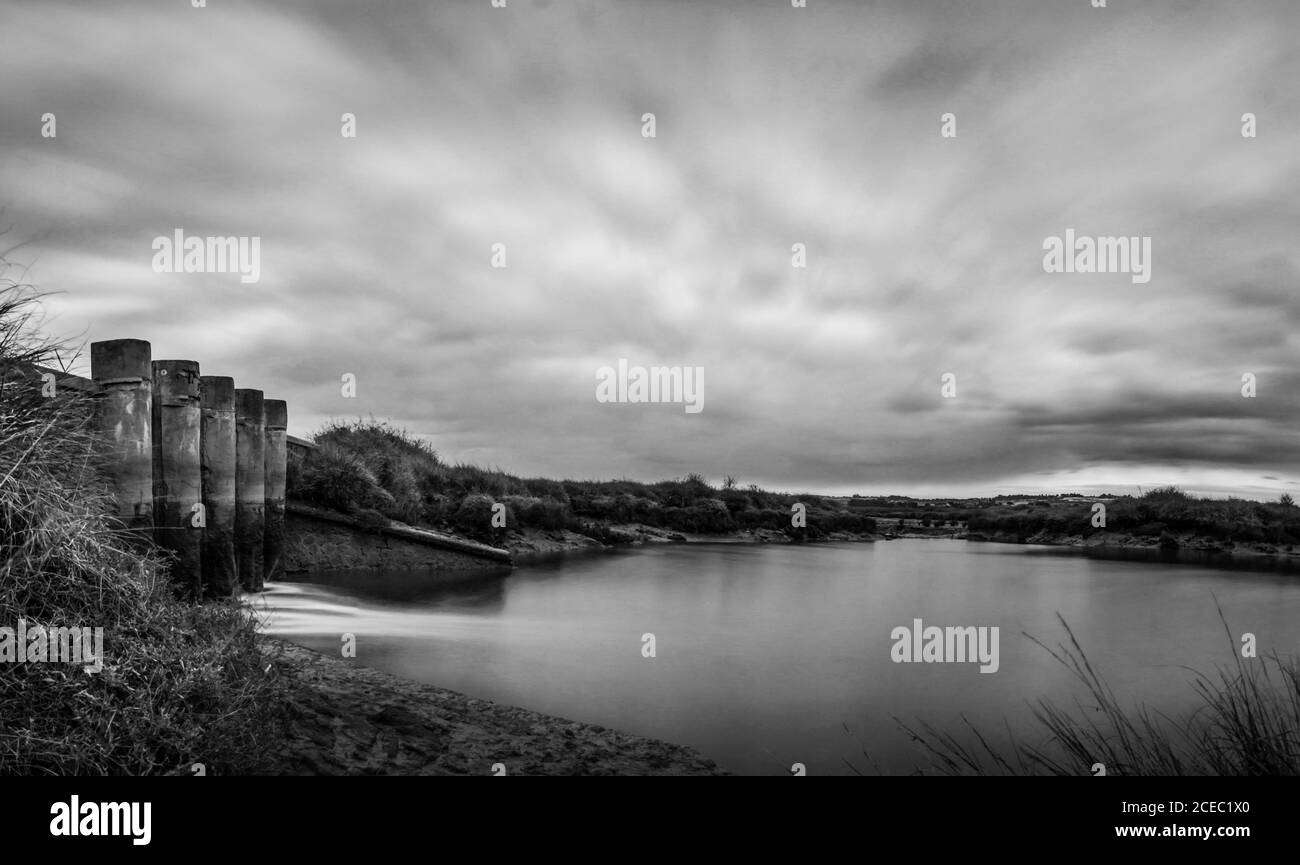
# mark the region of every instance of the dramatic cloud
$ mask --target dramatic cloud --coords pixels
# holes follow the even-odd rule
[[[48,292],[57,327],[92,339],[148,338],[157,357],[185,357],[290,402],[292,433],[308,435],[327,419],[375,414],[429,438],[444,456],[532,475],[655,479],[695,471],[783,488],[872,493],[1112,488],[1171,482],[1199,491],[1272,497],[1300,479],[1300,294],[1300,90],[1300,8],[1289,2],[1012,2],[773,3],[567,2],[341,2],[77,3],[0,1],[0,207],[29,279]],[[597,402],[597,370],[618,363],[704,367],[706,409]],[[1136,285],[1128,274],[1045,274],[1043,240],[1070,230],[1082,235],[1151,237],[1152,280]],[[247,285],[232,273],[154,273],[152,240],[180,228],[188,235],[261,237],[261,281]],[[940,137],[940,115],[955,114],[957,138]],[[357,398],[341,397],[342,374],[357,375]],[[57,138],[41,137],[43,114],[57,116]],[[806,244],[807,268],[791,267],[794,243]],[[508,267],[491,267],[493,244],[505,244]],[[356,114],[357,137],[340,135],[343,114]],[[657,137],[641,137],[644,113],[656,114]],[[1257,116],[1257,138],[1240,134],[1246,112]],[[1257,397],[1241,396],[1243,374],[1256,376]],[[941,396],[943,374],[956,376],[956,397]]]

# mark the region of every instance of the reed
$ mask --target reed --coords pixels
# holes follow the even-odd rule
[[[1033,705],[1033,716],[1044,736],[1041,743],[1030,743],[1010,732],[998,740],[964,718],[961,732],[941,731],[928,723],[912,725],[896,720],[922,747],[931,762],[924,770],[942,774],[1089,775],[1100,763],[1108,776],[1211,775],[1300,775],[1300,665],[1295,658],[1273,654],[1257,658],[1242,658],[1220,607],[1219,613],[1234,661],[1209,674],[1189,669],[1191,687],[1199,699],[1197,708],[1180,717],[1170,717],[1140,705],[1124,705],[1089,659],[1066,621],[1058,616],[1067,640],[1051,647],[1031,637],[1080,683],[1081,695],[1070,708],[1041,699]]]

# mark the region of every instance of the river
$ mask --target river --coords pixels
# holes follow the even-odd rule
[[[268,632],[338,656],[344,634],[354,635],[358,663],[475,696],[692,746],[738,774],[788,774],[797,762],[810,774],[902,774],[928,765],[928,756],[899,729],[895,719],[959,733],[964,716],[998,738],[1009,728],[1026,741],[1042,741],[1028,706],[1041,698],[1067,703],[1084,692],[1029,634],[1052,646],[1066,637],[1056,614],[1067,620],[1092,663],[1125,702],[1141,700],[1154,709],[1178,713],[1197,705],[1186,667],[1210,671],[1231,661],[1241,632],[1255,633],[1260,654],[1294,652],[1300,643],[1300,577],[1284,574],[1089,558],[1069,549],[943,540],[904,539],[871,544],[763,545],[717,544],[657,546],[568,558],[456,583],[418,574],[330,573],[272,584],[256,604],[269,612]],[[895,628],[911,628],[917,618],[926,626],[998,627],[998,671],[982,674],[978,663],[900,663],[892,660]],[[1216,599],[1234,634],[1231,642],[1216,609]]]

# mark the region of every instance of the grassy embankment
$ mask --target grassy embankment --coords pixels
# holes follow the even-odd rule
[[[1146,492],[1142,497],[1122,496],[1106,503],[1106,527],[1092,526],[1092,504],[1084,502],[1059,503],[1048,506],[1036,503],[1018,508],[994,507],[969,516],[968,529],[995,537],[1010,536],[1025,542],[1037,538],[1091,537],[1098,535],[1126,535],[1170,546],[1182,546],[1194,542],[1206,547],[1229,550],[1238,545],[1252,545],[1265,551],[1289,551],[1300,542],[1300,510],[1287,499],[1273,504],[1232,498],[1222,500],[1195,498],[1171,486]]]
[[[319,448],[306,459],[291,459],[288,480],[288,497],[382,523],[391,520],[453,532],[502,546],[524,531],[570,531],[607,544],[630,542],[636,537],[629,526],[643,526],[680,534],[718,536],[759,531],[796,540],[817,540],[840,534],[862,536],[875,532],[875,519],[849,509],[843,500],[768,492],[753,485],[743,489],[731,482],[716,490],[698,475],[650,484],[628,481],[561,481],[521,477],[472,465],[445,465],[426,443],[386,423],[362,420],[331,424],[314,436]],[[797,502],[806,505],[807,527],[798,529],[791,527],[792,506]],[[492,528],[492,505],[498,501],[505,506],[506,528]]]
[[[98,469],[102,447],[88,424],[91,407],[86,395],[65,388],[50,396],[30,373],[31,364],[57,365],[58,347],[37,334],[38,298],[23,285],[0,284],[0,625],[16,634],[21,619],[28,630],[82,627],[103,629],[103,664],[100,672],[86,672],[80,664],[0,661],[0,775],[135,774],[190,774],[198,762],[211,774],[258,771],[276,744],[278,725],[269,722],[279,684],[254,644],[255,623],[245,609],[232,602],[184,603],[173,598],[165,561],[147,545],[110,523],[105,485]]]

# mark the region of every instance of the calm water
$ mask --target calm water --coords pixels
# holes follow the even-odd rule
[[[1006,726],[1036,740],[1026,703],[1042,698],[1069,699],[1080,692],[1062,670],[1025,632],[1053,645],[1064,636],[1055,614],[1066,618],[1092,661],[1120,696],[1172,711],[1196,705],[1183,665],[1208,670],[1231,660],[1232,649],[1214,605],[1216,596],[1234,633],[1255,632],[1260,652],[1294,652],[1300,644],[1300,577],[1288,575],[1084,558],[1060,549],[936,540],[796,547],[723,545],[655,547],[519,568],[505,578],[479,579],[447,586],[417,575],[334,574],[269,586],[270,632],[324,651],[339,652],[341,633],[356,634],[359,663],[475,696],[693,746],[736,773],[783,774],[797,761],[811,774],[906,773],[927,760],[892,720],[925,721],[956,732],[963,714],[996,734]],[[975,664],[893,663],[891,631],[919,617],[926,624],[1000,627],[1000,670],[982,675]],[[655,634],[657,657],[642,658],[642,634]]]

